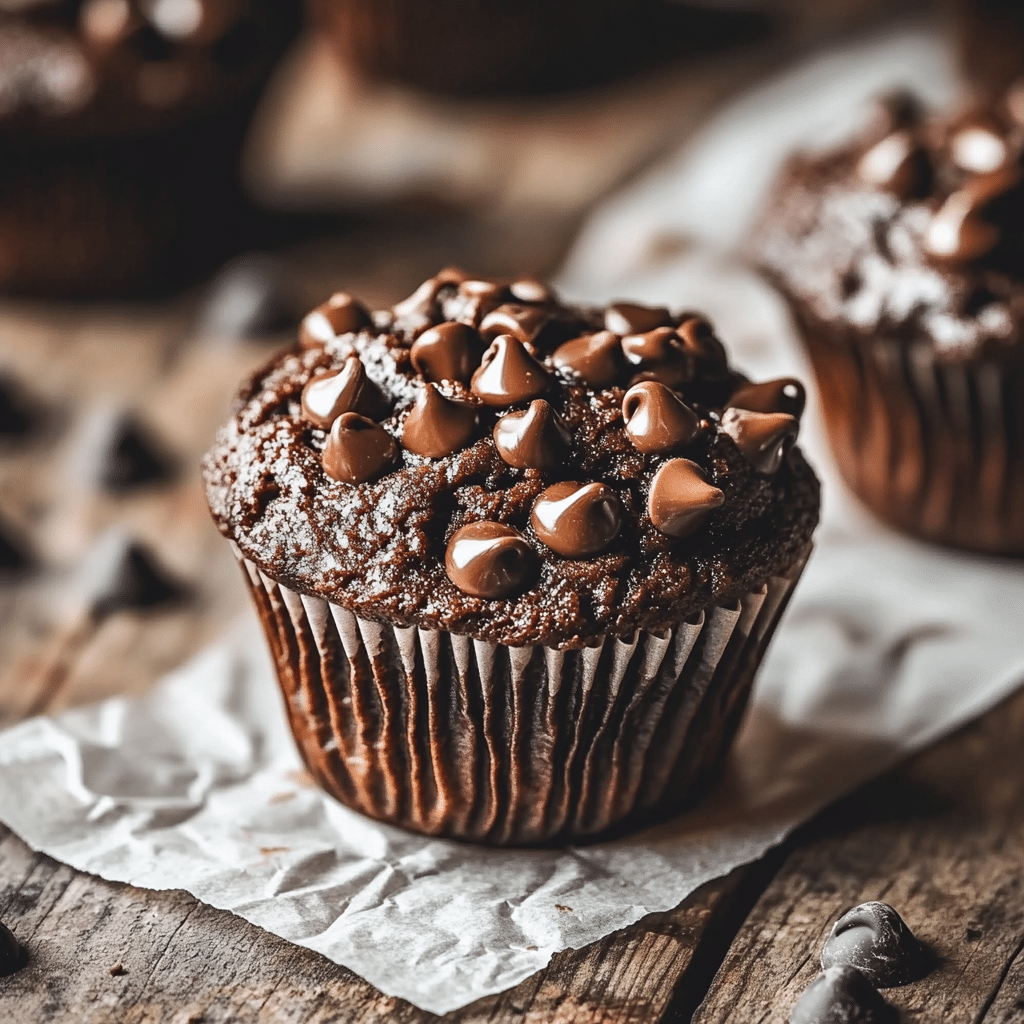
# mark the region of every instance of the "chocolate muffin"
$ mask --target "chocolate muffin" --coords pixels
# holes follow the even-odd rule
[[[0,0],[0,291],[78,296],[113,295],[170,287],[225,255],[246,222],[239,167],[242,143],[251,112],[271,68],[298,26],[296,6],[281,0]]]
[[[598,310],[562,304],[547,286],[529,278],[501,284],[447,269],[390,310],[372,313],[341,292],[304,319],[299,342],[250,379],[203,465],[208,497],[217,526],[234,544],[268,636],[295,736],[308,767],[324,788],[353,809],[422,832],[506,845],[577,841],[664,817],[705,793],[736,730],[756,669],[808,554],[819,506],[818,482],[795,444],[804,391],[794,379],[752,384],[729,366],[722,345],[701,316],[622,302]]]
[[[937,542],[992,552],[1024,554],[1024,184],[1021,165],[1024,148],[1024,109],[1008,100],[943,118],[929,118],[906,96],[886,100],[871,130],[830,154],[797,156],[788,167],[753,242],[756,259],[788,301],[814,367],[833,451],[846,482],[877,515],[900,529]]]

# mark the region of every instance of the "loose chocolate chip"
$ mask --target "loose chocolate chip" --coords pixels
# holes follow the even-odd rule
[[[531,400],[539,397],[549,390],[553,380],[548,370],[534,358],[519,340],[507,334],[497,336],[485,354],[480,368],[472,375],[472,389],[486,405],[501,407]]]
[[[119,493],[138,487],[172,479],[177,469],[176,464],[144,426],[131,417],[125,417],[115,428],[100,473],[100,482],[108,490]]]
[[[379,389],[369,378],[361,361],[357,355],[353,354],[347,357],[341,369],[314,376],[304,387],[301,399],[301,417],[321,429],[328,430],[342,413],[355,412],[371,418],[386,415],[388,411],[387,403]]]
[[[535,552],[523,536],[513,528],[496,522],[480,521],[463,527],[455,533],[448,543],[445,562],[447,575],[459,589],[472,596],[489,599],[506,597],[523,588],[535,573],[537,560]]]
[[[301,323],[299,335],[302,346],[306,348],[318,347],[333,341],[336,336],[363,329],[371,324],[369,313],[355,298],[345,292],[337,292],[326,302],[308,314]]]
[[[854,907],[836,921],[822,949],[821,964],[824,969],[847,966],[855,968],[877,987],[888,987],[902,985],[920,978],[927,971],[927,960],[921,945],[894,908],[884,902],[872,901]]]
[[[624,376],[626,363],[618,334],[605,330],[568,341],[557,348],[552,356],[552,364],[557,368],[569,370],[594,389],[601,389],[611,387]]]
[[[789,1024],[882,1024],[896,1019],[894,1012],[863,974],[851,967],[832,967],[820,974],[807,988],[793,1007]]]
[[[723,492],[709,483],[700,467],[691,461],[679,458],[668,461],[661,466],[652,480],[648,498],[648,512],[654,526],[667,535],[679,538],[688,536],[700,528],[713,510],[721,506],[725,500]]]
[[[415,341],[410,351],[410,355],[414,368],[427,381],[436,383],[445,380],[468,383],[478,365],[485,347],[478,332],[471,326],[457,322],[446,322],[424,331]]]
[[[887,136],[866,151],[859,159],[856,172],[861,181],[870,186],[890,192],[904,200],[920,195],[928,184],[931,176],[930,159],[926,150],[909,130],[899,130]]]
[[[26,963],[27,957],[25,952],[10,929],[0,921],[0,977],[5,977],[14,974]]]
[[[509,290],[512,295],[521,302],[530,303],[546,303],[552,301],[554,297],[549,287],[534,278],[523,278],[510,283]]]
[[[553,469],[562,464],[569,454],[571,437],[569,430],[562,419],[544,399],[535,399],[525,411],[509,413],[499,419],[493,430],[494,442],[500,456],[508,464],[521,469],[531,468],[541,470]]]
[[[575,482],[561,482],[544,490],[534,504],[531,516],[531,524],[539,539],[555,552],[569,558],[584,558],[604,551],[618,534],[622,524],[622,504],[616,493],[608,486],[595,482],[583,485]]]
[[[393,437],[374,421],[353,412],[344,412],[334,422],[321,458],[325,472],[333,479],[342,483],[355,484],[366,482],[377,477],[393,464],[398,455],[398,446]]]
[[[467,446],[474,436],[479,426],[479,413],[477,407],[465,402],[457,402],[443,396],[435,384],[427,383],[404,422],[402,442],[406,449],[416,454],[431,458],[440,458],[453,453]]]
[[[606,309],[604,319],[606,329],[620,335],[634,335],[647,333],[656,328],[673,325],[673,319],[669,310],[664,307],[652,307],[624,302],[610,305]]]
[[[510,334],[527,345],[531,344],[549,319],[548,313],[541,307],[511,303],[504,303],[491,311],[481,320],[480,333],[488,342],[500,334]]]
[[[657,381],[646,381],[632,386],[624,397],[622,406],[626,432],[635,447],[646,454],[666,454],[678,450],[693,440],[699,431],[699,418],[693,410],[679,399],[671,389]]]
[[[711,324],[704,318],[698,315],[691,314],[684,316],[676,330],[682,341],[684,350],[698,361],[716,366],[725,367],[728,361],[724,346],[715,334]]]
[[[780,378],[759,383],[749,383],[741,385],[728,400],[725,406],[763,413],[786,413],[799,419],[804,411],[806,400],[806,391],[801,382],[794,378]]]
[[[17,382],[6,374],[0,374],[0,436],[20,436],[26,434],[31,430],[34,418],[29,404],[25,399]]]
[[[691,380],[694,374],[694,358],[687,350],[683,340],[673,327],[660,327],[643,334],[631,334],[622,337],[621,346],[626,359],[634,370],[633,383],[643,380],[656,380],[671,387],[677,387]]]
[[[188,596],[187,588],[167,572],[149,549],[138,542],[117,538],[108,550],[103,552],[102,564],[97,560],[96,577],[92,582],[95,589],[91,609],[94,618],[101,619],[116,612],[130,610],[147,610],[180,602]]]
[[[760,413],[738,408],[728,408],[722,418],[722,428],[734,441],[747,462],[759,473],[768,475],[777,472],[789,450],[795,442],[799,431],[799,421],[793,416],[782,413]]]
[[[959,190],[950,195],[932,218],[925,233],[924,247],[928,254],[940,261],[965,262],[984,256],[997,246],[1000,238],[999,228],[984,218],[987,206],[994,200],[1019,184],[1021,180],[1021,169],[1011,165],[989,174],[976,175]]]

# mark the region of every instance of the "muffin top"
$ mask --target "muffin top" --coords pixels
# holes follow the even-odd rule
[[[600,310],[563,304],[546,285],[531,279],[497,283],[446,269],[390,310],[371,313],[348,294],[338,293],[303,319],[298,345],[278,356],[245,385],[203,465],[209,503],[221,530],[267,575],[300,592],[320,596],[368,617],[517,645],[582,646],[605,634],[628,637],[638,629],[660,630],[758,587],[794,564],[806,551],[819,514],[818,482],[795,444],[804,390],[790,378],[755,385],[729,367],[724,349],[706,320],[696,314],[619,302]]]
[[[261,80],[297,26],[297,8],[286,0],[0,0],[0,129],[28,136],[119,134],[171,127],[175,122],[235,99]]]
[[[963,110],[951,117],[928,117],[912,97],[898,94],[881,101],[869,129],[846,145],[825,155],[800,155],[791,160],[753,242],[756,261],[791,300],[801,319],[837,326],[867,340],[881,335],[906,342],[930,341],[940,358],[951,360],[980,358],[1024,359],[1024,81],[997,102]]]

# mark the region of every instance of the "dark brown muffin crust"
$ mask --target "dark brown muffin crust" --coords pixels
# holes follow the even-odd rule
[[[751,392],[744,377],[727,367],[723,350],[704,321],[695,316],[620,304],[603,310],[567,306],[534,281],[480,282],[446,270],[392,310],[368,315],[353,302],[320,341],[311,315],[301,344],[278,357],[249,381],[203,465],[209,501],[219,527],[266,575],[300,592],[328,599],[367,618],[459,633],[512,645],[582,646],[597,637],[668,628],[709,606],[750,592],[803,557],[819,515],[818,482],[793,442],[797,385]],[[517,387],[527,379],[516,360],[539,361],[543,399],[485,397],[488,382],[443,379],[435,394],[479,417],[470,440],[439,458],[413,454],[403,443],[420,440],[408,419],[427,385],[415,369],[440,365],[437,346],[412,345],[434,325],[454,322],[469,326],[478,343],[473,360],[486,368],[504,360],[505,382]],[[366,483],[345,483],[328,476],[324,448],[338,443],[339,423],[328,433],[303,416],[302,389],[317,373],[342,369],[354,351],[383,403],[370,418],[387,433],[374,451],[396,450]],[[527,565],[521,584],[501,598],[476,597],[455,585],[445,565],[456,533],[481,521],[503,527]],[[685,405],[695,417],[670,419],[668,444],[653,427],[644,435],[660,454],[644,454],[625,430],[622,400],[636,381],[649,381],[628,407],[641,423],[643,402],[661,403],[655,413]],[[555,488],[564,481],[579,485],[582,528],[568,515],[543,518],[572,488]],[[525,439],[525,460],[548,468],[518,468],[508,437]],[[726,408],[737,391],[747,407],[765,406],[758,413]],[[585,354],[565,343],[581,337],[597,338]],[[607,376],[611,366],[617,379],[605,387],[584,381]],[[451,346],[462,330],[445,328]],[[577,555],[558,554],[549,543]]]

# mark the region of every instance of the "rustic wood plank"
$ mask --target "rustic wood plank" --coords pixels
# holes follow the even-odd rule
[[[935,955],[936,967],[924,980],[885,992],[886,998],[903,1012],[907,1021],[1001,1022],[1024,1018],[1024,697],[1023,690],[975,724],[829,810],[796,838],[797,847],[763,894],[737,936],[694,1023],[786,1022],[795,999],[818,972],[818,953],[832,923],[848,907],[876,898],[891,903]]]

